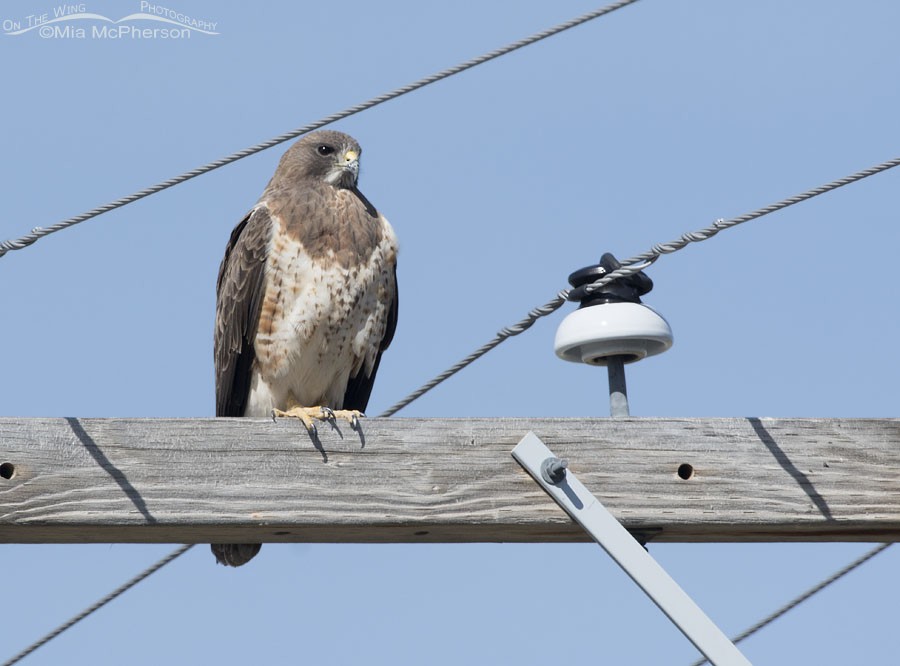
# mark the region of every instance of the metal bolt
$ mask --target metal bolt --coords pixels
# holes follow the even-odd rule
[[[549,484],[556,485],[562,482],[566,476],[566,469],[569,462],[565,459],[561,459],[554,457],[549,457],[542,462],[541,467],[541,474],[543,479]]]

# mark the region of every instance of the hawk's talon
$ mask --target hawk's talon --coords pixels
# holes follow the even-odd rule
[[[357,410],[335,410],[327,406],[305,407],[295,406],[285,412],[276,408],[272,410],[273,421],[278,417],[287,417],[300,419],[311,436],[317,436],[317,428],[315,424],[315,420],[325,421],[340,432],[337,426],[337,419],[343,419],[349,422],[352,429],[359,430],[359,418],[364,417],[363,413]]]

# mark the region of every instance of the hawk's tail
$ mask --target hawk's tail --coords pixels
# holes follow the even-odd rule
[[[211,549],[218,563],[226,566],[237,567],[245,564],[258,554],[261,548],[261,544],[211,544]]]

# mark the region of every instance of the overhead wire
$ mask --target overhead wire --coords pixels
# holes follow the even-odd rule
[[[690,244],[705,241],[722,231],[786,208],[900,165],[900,156],[781,200],[740,216],[729,219],[718,219],[711,225],[693,232],[689,232],[672,241],[655,245],[648,250],[621,262],[623,266],[585,287],[585,293],[589,294],[615,280],[641,271],[664,254],[670,254],[678,251]],[[564,289],[548,302],[533,309],[521,320],[498,331],[492,339],[381,413],[380,417],[391,416],[466,367],[508,339],[529,329],[537,320],[558,310],[567,300],[570,290]]]
[[[545,39],[632,4],[639,0],[620,0],[615,2],[456,65],[318,120],[174,177],[76,216],[71,217],[47,227],[36,227],[29,233],[17,238],[0,242],[0,258],[10,251],[23,249],[44,237],[124,206],[224,166],[388,101]]]
[[[6,661],[1,666],[12,666],[30,654],[104,606],[182,555],[192,548],[194,544],[189,544],[180,547],[105,596],[64,623]]]
[[[816,585],[810,588],[780,608],[731,639],[732,643],[737,644],[762,629],[805,601],[888,548],[893,543],[882,543],[847,565]],[[709,662],[706,658],[702,658],[697,661],[690,666],[701,666]]]

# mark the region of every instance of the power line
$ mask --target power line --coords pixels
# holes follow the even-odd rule
[[[734,644],[739,643],[774,621],[792,609],[804,602],[823,589],[860,566],[892,545],[892,543],[883,543],[876,547],[808,590],[740,634],[731,639]],[[707,663],[708,659],[700,659],[690,666],[701,666]]]
[[[316,121],[177,176],[79,215],[67,219],[47,227],[35,227],[30,233],[16,239],[0,242],[0,258],[10,251],[22,249],[34,243],[41,238],[102,214],[124,206],[226,165],[327,125],[411,92],[567,30],[632,4],[639,0],[621,0],[612,4],[585,14],[439,72]]]
[[[900,165],[900,156],[893,159],[782,200],[751,212],[728,220],[718,219],[712,225],[696,231],[687,233],[672,241],[655,245],[647,251],[625,260],[622,267],[608,274],[585,288],[587,295],[616,279],[639,272],[663,255],[677,252],[689,244],[707,240],[719,232],[783,209]],[[554,312],[566,302],[570,289],[561,291],[550,301],[532,310],[521,320],[500,330],[491,340],[380,414],[381,418],[391,416],[508,339],[529,329],[538,319]]]
[[[84,610],[5,662],[1,666],[12,666],[42,646],[113,600],[192,548],[194,544],[189,544],[178,548],[167,556],[108,594],[89,607]]]

